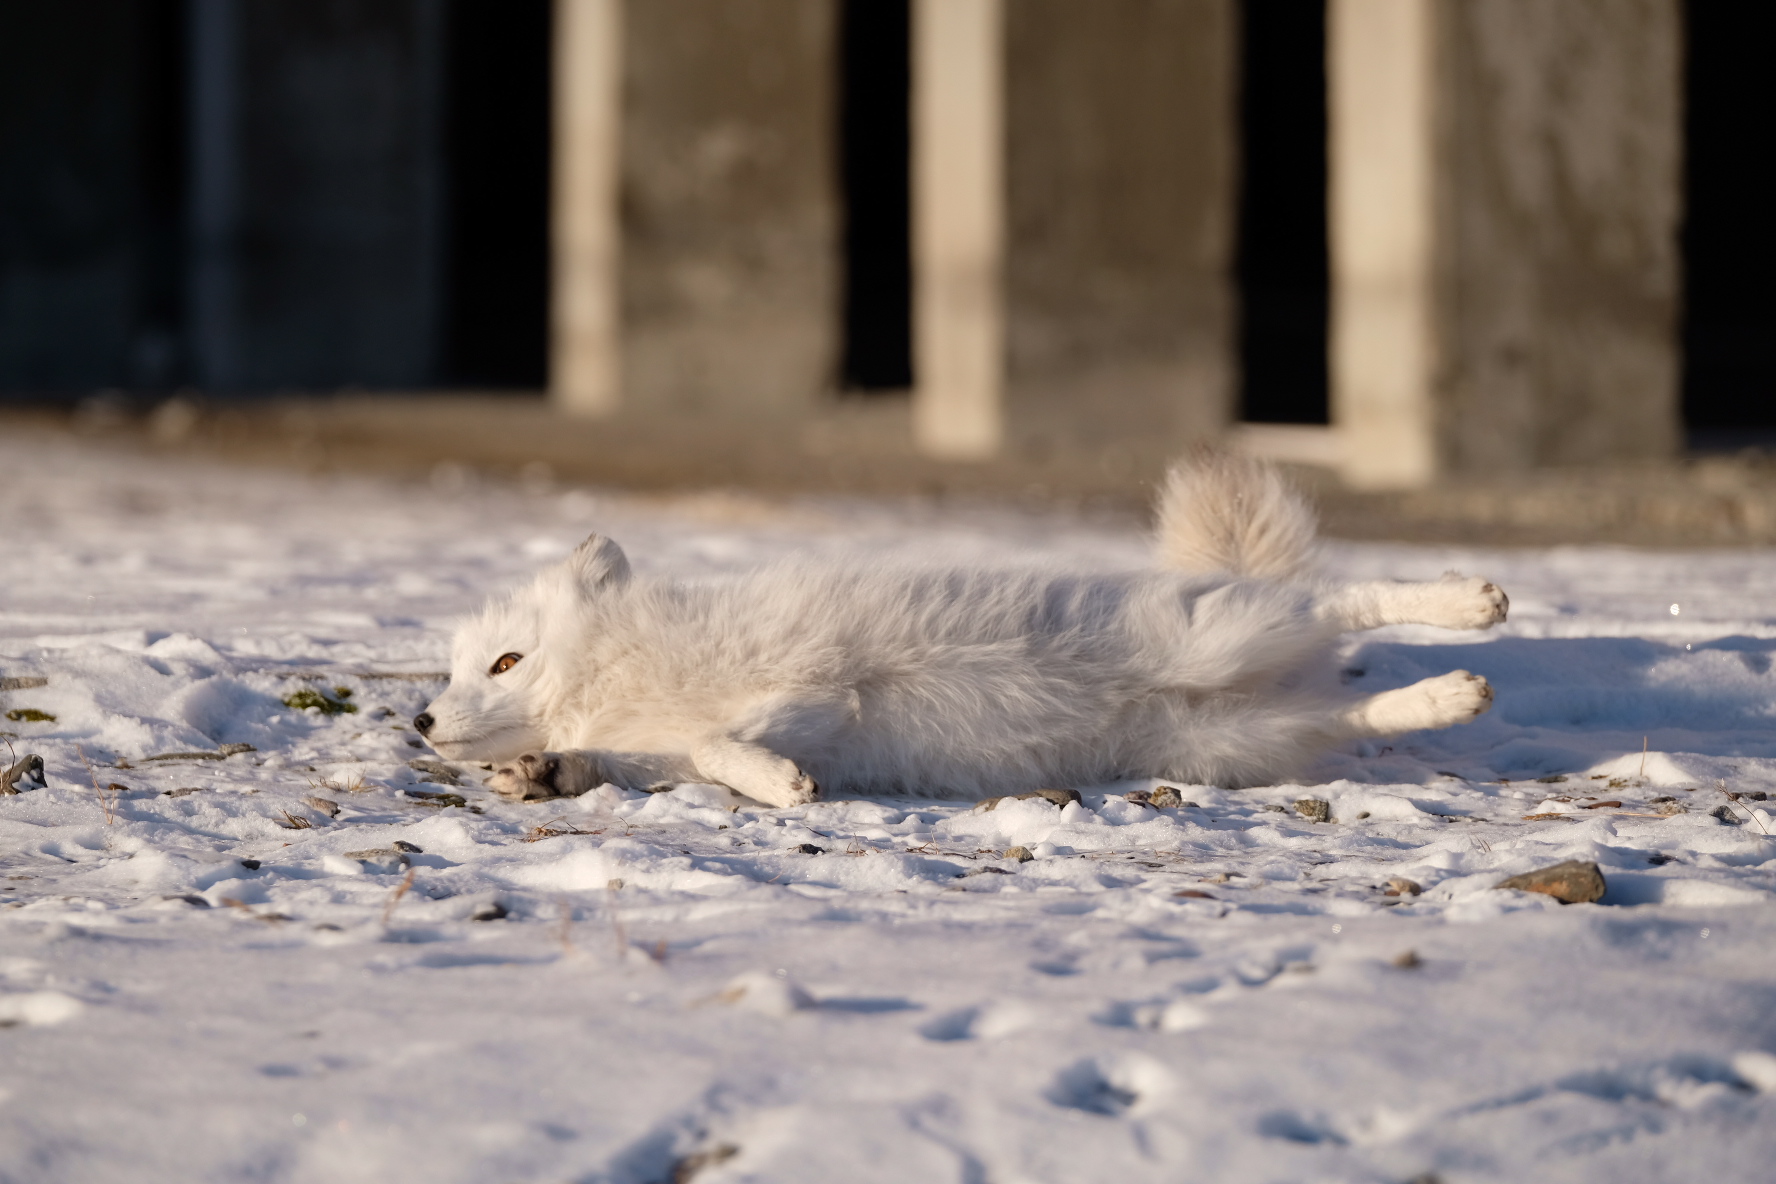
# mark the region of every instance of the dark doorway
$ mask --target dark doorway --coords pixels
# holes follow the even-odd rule
[[[1776,112],[1776,77],[1766,61],[1770,37],[1776,34],[1776,18],[1767,6],[1723,0],[1691,0],[1686,5],[1685,219],[1682,235],[1685,269],[1683,404],[1694,445],[1748,443],[1747,433],[1776,438],[1776,257],[1776,224],[1769,207],[1773,172],[1768,138]]]
[[[66,0],[60,3],[0,5],[0,392],[30,396],[86,392],[105,387],[163,390],[181,381],[183,129],[183,9],[179,0]]]
[[[910,0],[844,0],[841,17],[839,138],[844,227],[843,341],[841,383],[845,389],[865,391],[903,390],[911,386],[910,134]]]
[[[1241,40],[1240,132],[1242,169],[1239,195],[1236,276],[1240,299],[1241,416],[1247,422],[1328,423],[1328,346],[1329,278],[1327,211],[1327,126],[1324,0],[1243,0],[1240,6]]]
[[[550,0],[454,0],[449,8],[445,129],[447,256],[442,361],[443,381],[454,386],[533,388],[545,385],[548,334],[551,45]]]

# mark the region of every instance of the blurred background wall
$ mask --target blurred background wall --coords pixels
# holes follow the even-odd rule
[[[1764,6],[1705,0],[459,0],[66,0],[0,7],[0,399],[18,402],[112,391],[238,407],[278,393],[475,391],[543,425],[591,415],[609,438],[700,434],[710,455],[751,446],[749,432],[788,433],[806,456],[921,457],[1032,472],[1082,462],[1109,479],[1146,480],[1178,449],[1205,438],[1334,467],[1359,488],[1418,487],[1454,474],[1669,458],[1686,446],[1776,433],[1775,267],[1764,128],[1776,105],[1759,53],[1771,21]],[[520,422],[489,410],[470,423]]]

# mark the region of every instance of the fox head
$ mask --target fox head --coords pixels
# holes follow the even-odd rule
[[[632,575],[625,554],[613,541],[593,533],[565,561],[541,572],[532,584],[486,606],[455,629],[450,685],[414,721],[414,726],[442,757],[487,762],[505,761],[548,745],[546,721],[549,709],[581,675],[578,642],[594,599],[626,584]]]

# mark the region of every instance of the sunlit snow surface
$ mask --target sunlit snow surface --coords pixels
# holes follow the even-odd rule
[[[25,437],[0,442],[0,677],[49,682],[0,692],[0,711],[39,710],[55,720],[0,722],[18,752],[43,755],[49,785],[0,800],[0,1181],[808,1182],[1341,1181],[1761,1181],[1776,1153],[1776,845],[1765,805],[1725,796],[1776,790],[1776,553],[1332,546],[1325,567],[1343,577],[1433,577],[1451,567],[1497,579],[1512,595],[1511,623],[1487,636],[1402,628],[1352,639],[1343,666],[1354,686],[1378,691],[1459,666],[1491,678],[1498,705],[1476,725],[1333,754],[1307,786],[1182,789],[1194,806],[1155,812],[1120,796],[1158,783],[1085,788],[1083,805],[955,805],[880,799],[768,811],[709,787],[514,805],[493,800],[468,767],[461,789],[428,781],[408,720],[442,684],[380,677],[442,670],[451,618],[599,529],[622,542],[638,568],[700,577],[782,557],[1064,560],[1121,568],[1146,561],[1137,523],[916,504],[677,499],[250,473]],[[1600,906],[1492,890],[1501,877],[1568,859],[1596,860],[1611,886]],[[325,718],[280,702],[299,689],[349,688],[360,712]],[[417,848],[406,895],[400,858],[346,858],[400,840]],[[1330,801],[1334,822],[1310,824],[1289,808],[1304,796]],[[227,760],[144,758],[252,744]],[[1422,897],[1382,895],[1396,875],[1424,885]],[[426,803],[425,793],[460,792],[468,809]]]

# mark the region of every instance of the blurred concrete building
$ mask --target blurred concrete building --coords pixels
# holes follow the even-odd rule
[[[1749,55],[1768,17],[1722,0],[737,0],[69,0],[0,12],[0,389],[16,392],[201,389],[210,400],[285,390],[537,390],[615,439],[700,439],[717,449],[782,437],[833,465],[895,458],[1033,472],[1084,465],[1112,480],[1142,481],[1191,442],[1226,437],[1263,452],[1334,465],[1356,487],[1409,488],[1463,473],[1671,457],[1693,429],[1776,427],[1772,232],[1758,204],[1764,156],[1746,151],[1773,108],[1770,81]]]

